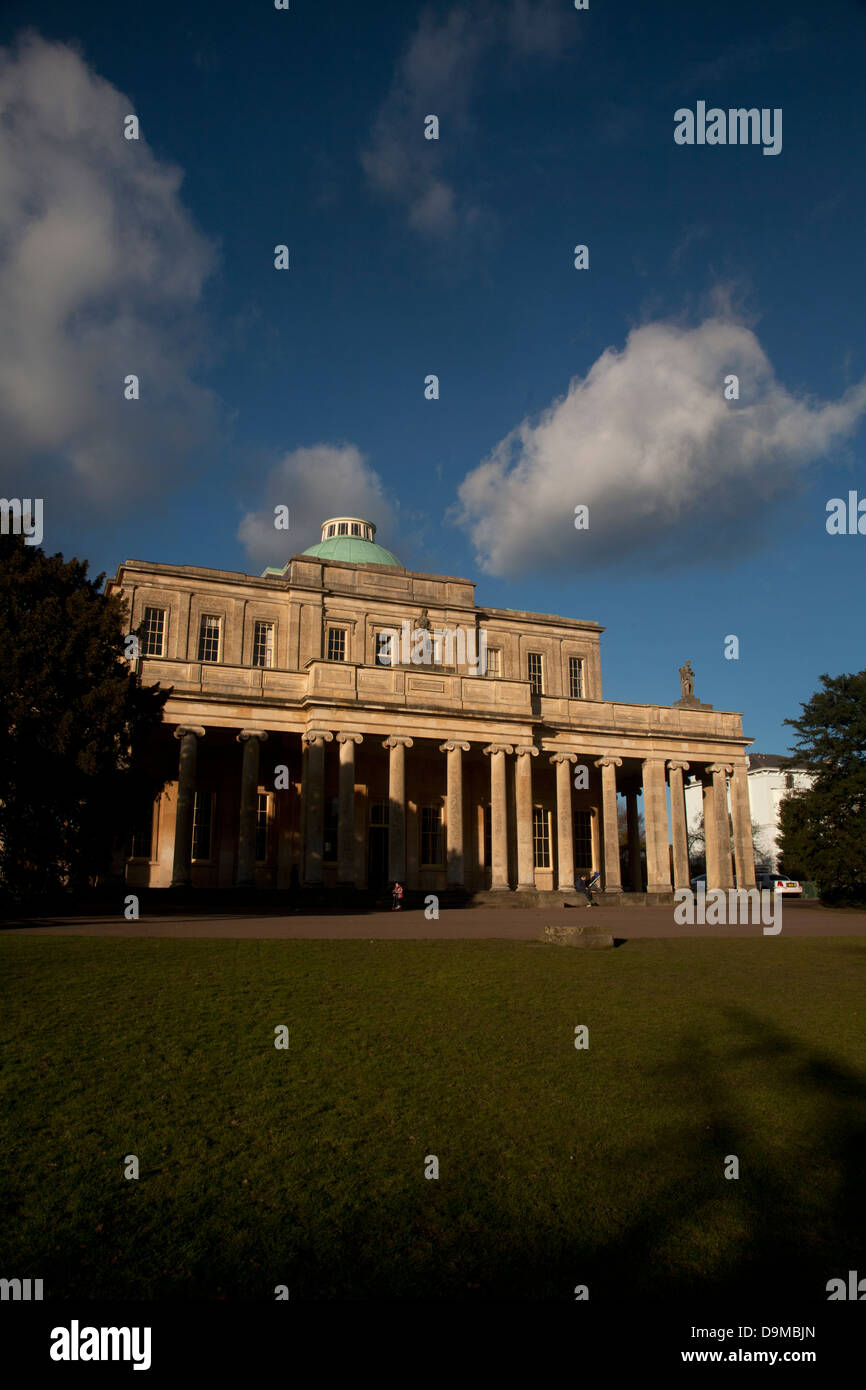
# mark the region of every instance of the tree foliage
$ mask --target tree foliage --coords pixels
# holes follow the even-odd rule
[[[830,901],[860,901],[866,898],[866,670],[857,673],[820,677],[822,688],[803,706],[801,718],[784,721],[797,731],[796,752],[788,764],[813,773],[813,786],[785,797],[780,808],[780,849],[785,870],[816,881],[822,896]]]
[[[109,867],[113,848],[127,839],[161,788],[146,752],[150,733],[159,725],[168,691],[142,686],[124,655],[126,616],[121,600],[101,593],[103,577],[87,578],[88,563],[47,554],[15,535],[0,539],[0,892],[18,901],[64,886],[79,887],[92,882]]]

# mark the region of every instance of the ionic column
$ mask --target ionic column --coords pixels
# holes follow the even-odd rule
[[[726,890],[733,886],[733,878],[730,847],[730,833],[727,798],[727,775],[733,771],[733,766],[725,764],[712,764],[706,770],[712,775],[711,810],[709,819],[712,824],[715,836],[714,859],[716,874],[716,882],[710,882],[708,850],[707,890],[714,888]],[[705,814],[707,808],[705,797]]]
[[[626,790],[628,863],[633,892],[642,892],[644,887],[642,874],[640,836],[638,809],[638,795],[640,787],[638,782],[632,782]]]
[[[469,742],[450,740],[439,746],[439,751],[447,754],[446,826],[447,876],[447,886],[463,888],[465,879],[463,811],[462,754],[470,748]]]
[[[382,746],[390,751],[389,766],[389,878],[391,882],[405,880],[406,870],[405,755],[405,748],[413,746],[413,738],[393,735],[384,741]]]
[[[617,810],[616,768],[622,765],[622,758],[604,757],[595,761],[595,766],[602,769],[602,802],[604,865],[604,892],[622,893],[619,851],[619,836]]]
[[[748,781],[748,771],[745,762],[735,763],[731,784],[731,806],[733,825],[735,864],[738,888],[748,889],[756,886],[754,854]]]
[[[236,886],[240,888],[252,887],[255,883],[255,853],[257,797],[260,745],[268,738],[267,731],[243,730],[236,736],[243,749],[242,762],[238,846],[238,856]]]
[[[178,787],[173,855],[172,887],[185,887],[191,885],[191,867],[193,820],[197,756],[197,740],[205,735],[206,729],[196,726],[178,726],[172,735],[180,742],[179,755]]]
[[[513,752],[513,746],[508,744],[491,744],[484,748],[483,753],[490,757],[491,777],[491,890],[505,890],[509,889],[508,876],[506,777],[505,755]]]
[[[355,886],[355,746],[363,741],[361,733],[347,732],[337,732],[337,741],[339,745],[338,860],[337,883],[342,886]]]
[[[674,881],[674,888],[690,888],[690,871],[688,851],[687,824],[683,773],[689,770],[689,763],[681,761],[668,761],[671,810]]]
[[[530,891],[535,889],[533,835],[532,758],[538,755],[538,750],[533,744],[515,745],[515,803],[517,842],[517,858],[518,890]]]
[[[559,891],[573,892],[575,887],[574,878],[574,848],[571,786],[572,788],[571,765],[577,761],[577,753],[560,752],[552,755],[550,761],[556,768],[557,827],[557,887]]]
[[[651,893],[671,892],[671,883],[666,794],[665,765],[664,760],[655,758],[643,760],[644,813],[645,817],[647,857],[647,891]]]
[[[323,883],[324,795],[324,766],[325,744],[334,740],[331,731],[308,731],[303,734],[302,740],[307,749],[303,774],[302,799],[305,810],[304,878],[306,883],[317,884]]]

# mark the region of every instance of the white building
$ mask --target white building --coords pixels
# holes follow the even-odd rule
[[[779,828],[779,807],[783,798],[792,792],[808,788],[812,782],[812,774],[798,769],[783,769],[787,759],[780,755],[749,753],[747,757],[748,773],[748,787],[756,866],[775,873],[779,868],[778,838]],[[702,787],[699,780],[686,785],[685,792],[687,824],[690,835],[701,830],[702,821]],[[730,810],[730,792],[728,798]]]

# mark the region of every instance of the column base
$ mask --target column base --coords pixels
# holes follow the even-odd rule
[[[645,891],[649,894],[670,894],[673,890],[670,883],[649,883]]]

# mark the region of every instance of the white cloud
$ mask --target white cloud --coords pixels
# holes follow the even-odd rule
[[[146,143],[146,113],[95,72],[72,47],[28,33],[13,49],[0,49],[0,405],[0,434],[4,441],[4,483],[20,485],[24,469],[33,481],[52,481],[54,502],[94,512],[115,502],[156,495],[177,478],[179,463],[207,438],[215,415],[214,401],[189,375],[199,355],[201,333],[196,306],[214,261],[214,251],[194,227],[179,197],[182,172],[156,158]],[[143,138],[129,142],[122,134],[126,115],[139,114]],[[141,400],[124,401],[123,378],[130,373],[140,377]]]
[[[360,158],[371,188],[405,205],[410,226],[431,237],[443,236],[479,220],[479,206],[462,198],[440,169],[468,130],[469,114],[483,61],[497,50],[512,60],[559,56],[577,34],[580,16],[566,14],[556,0],[477,0],[455,5],[441,17],[431,8],[425,9],[394,74],[392,85],[375,122],[370,139]],[[440,140],[431,142],[424,138],[424,119],[431,114],[440,118]]]
[[[262,507],[244,516],[238,528],[238,537],[246,548],[251,572],[258,572],[268,566],[283,566],[290,556],[319,541],[321,522],[334,515],[354,515],[373,522],[377,528],[376,540],[388,547],[387,535],[395,520],[395,508],[386,495],[381,478],[367,463],[365,458],[355,445],[320,443],[308,448],[299,448],[286,454],[271,470],[264,484]],[[290,515],[290,531],[275,530],[274,507],[288,506]]]
[[[556,401],[534,422],[525,419],[462,481],[454,516],[471,533],[480,566],[489,573],[514,576],[532,571],[630,565],[636,558],[671,565],[739,553],[754,536],[773,532],[772,501],[800,487],[806,467],[855,430],[866,409],[866,381],[849,389],[839,401],[821,405],[793,396],[779,382],[754,332],[730,318],[714,317],[691,329],[670,323],[651,324],[632,330],[622,351],[606,350],[584,378],[573,379],[564,398]],[[740,377],[740,400],[724,400],[724,378],[731,373]],[[590,530],[574,530],[574,506],[590,506]]]

